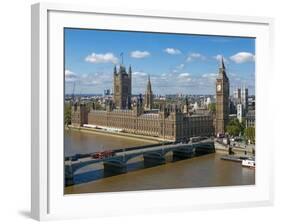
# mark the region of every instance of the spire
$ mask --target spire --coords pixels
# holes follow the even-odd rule
[[[150,76],[151,75],[148,75],[147,88],[145,94],[145,108],[149,110],[151,110],[153,107],[153,94],[151,85]]]
[[[225,69],[225,63],[224,65],[223,55],[221,58],[221,68],[224,69]]]
[[[221,62],[219,70],[219,76],[217,77],[221,78],[225,78],[228,79],[227,75],[226,77],[226,73],[225,66],[223,56],[221,56]]]
[[[130,65],[128,70],[128,74],[131,75],[132,73],[131,65]]]
[[[185,100],[185,104],[188,105],[188,97],[186,95]]]
[[[117,74],[116,64],[114,67],[114,74]]]
[[[121,61],[121,65],[123,65],[123,57],[124,55],[122,51],[120,54]]]
[[[147,92],[151,93],[150,92],[152,91],[151,88],[152,90],[151,86],[150,75],[148,75],[147,89]]]
[[[189,102],[188,104],[188,98],[186,95],[185,100],[185,102],[183,106],[183,113],[189,114],[187,113],[189,112],[188,108],[189,104],[188,106]]]

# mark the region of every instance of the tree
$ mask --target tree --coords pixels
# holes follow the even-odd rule
[[[241,131],[241,135],[244,136],[244,135],[246,124],[245,118],[243,118],[241,124],[240,122]]]
[[[238,119],[233,119],[235,120],[231,120],[228,124],[226,128],[226,129],[229,134],[229,135],[234,136],[238,136],[240,134],[244,135],[244,131],[245,127],[244,122],[240,123]]]
[[[208,106],[208,110],[212,112],[213,113],[217,112],[216,111],[216,103],[210,103]]]
[[[228,135],[234,136],[238,136],[240,132],[240,128],[238,126],[234,125],[227,125],[227,129],[226,127],[228,133],[230,134]]]
[[[244,135],[246,139],[255,144],[255,127],[249,127],[245,129],[245,131]]]
[[[64,116],[64,124],[67,125],[71,124],[71,105],[70,103],[66,103],[65,105]]]

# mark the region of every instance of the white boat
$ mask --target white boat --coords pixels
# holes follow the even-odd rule
[[[254,160],[244,159],[246,160],[242,160],[242,166],[248,167],[251,168],[255,168],[255,160]]]

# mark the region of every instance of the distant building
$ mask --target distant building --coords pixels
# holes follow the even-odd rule
[[[243,108],[245,112],[248,111],[248,88],[242,87],[244,88],[238,88],[234,90],[234,93],[233,98],[234,96],[234,101],[235,105],[240,104],[238,103],[242,103],[243,107]]]
[[[248,98],[248,111],[253,110],[255,110],[255,98],[256,97],[252,96]]]
[[[198,103],[196,101],[193,106],[193,109],[196,110],[199,108]]]
[[[110,94],[110,89],[105,89],[104,92],[104,96],[109,96]]]
[[[249,110],[246,115],[245,120],[245,122],[246,128],[251,127],[255,127],[255,110]]]
[[[206,102],[205,101],[206,106],[207,106],[212,103],[212,101],[210,97],[207,97]]]
[[[238,101],[242,100],[241,99],[241,89],[239,88],[235,89],[234,90],[234,99]]]
[[[248,89],[246,88],[242,88],[241,93],[241,102],[244,108],[245,112],[249,111],[248,110]]]
[[[234,100],[230,100],[229,105],[229,113],[232,114],[236,114],[237,112],[237,107],[236,107],[234,102],[232,101]]]
[[[239,103],[238,105],[237,103],[237,119],[238,119],[241,124],[244,116],[243,104]]]

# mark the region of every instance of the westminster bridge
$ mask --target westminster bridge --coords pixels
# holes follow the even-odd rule
[[[211,153],[215,152],[214,140],[207,138],[202,138],[201,140],[196,142],[190,141],[187,143],[174,143],[158,144],[154,145],[146,146],[135,147],[127,149],[120,149],[112,151],[114,154],[106,158],[102,158],[98,159],[93,157],[93,154],[78,154],[71,157],[67,157],[65,160],[65,186],[73,185],[74,183],[73,179],[76,172],[80,169],[95,163],[103,163],[104,172],[114,174],[121,174],[127,172],[127,165],[129,160],[139,156],[143,157],[143,161],[146,168],[147,167],[165,164],[166,160],[165,155],[170,152],[172,152],[174,158],[184,159],[204,154]]]

